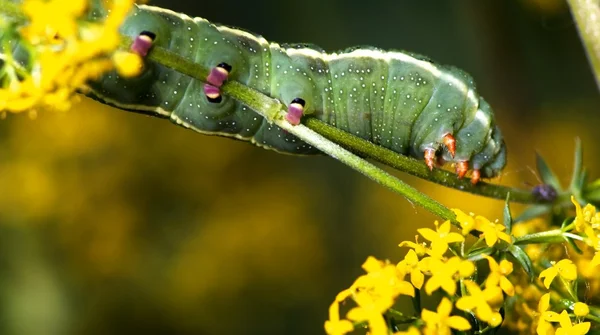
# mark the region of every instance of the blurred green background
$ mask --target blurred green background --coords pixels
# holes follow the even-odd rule
[[[396,246],[401,240],[412,240],[419,226],[431,226],[435,217],[328,157],[299,157],[279,154],[229,139],[200,135],[161,120],[108,108],[86,98],[68,113],[40,112],[36,120],[16,114],[0,122],[0,334],[122,334],[136,332],[155,334],[322,334],[328,306],[337,292],[351,284],[368,254],[397,261],[405,252]],[[464,69],[475,77],[480,92],[494,108],[509,149],[509,163],[499,183],[528,188],[539,182],[531,171],[538,150],[566,182],[569,177],[575,138],[582,138],[585,162],[594,179],[600,170],[600,152],[596,126],[600,120],[600,99],[575,27],[564,2],[557,0],[515,0],[409,1],[387,0],[222,1],[156,0],[150,3],[256,32],[275,42],[312,42],[332,51],[362,44],[413,51]],[[446,205],[499,219],[503,203],[451,190],[395,172],[400,177]]]

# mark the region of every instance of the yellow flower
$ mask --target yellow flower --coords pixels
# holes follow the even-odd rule
[[[60,110],[68,109],[75,98],[76,91],[84,89],[87,81],[99,78],[103,74],[115,67],[110,55],[119,45],[119,26],[133,5],[134,0],[112,0],[108,9],[110,13],[104,22],[87,22],[85,16],[88,9],[88,0],[25,0],[22,5],[23,12],[29,19],[28,24],[21,29],[20,34],[25,39],[22,43],[28,45],[31,72],[20,73],[20,77],[7,82],[0,90],[0,110],[14,112],[27,111],[37,107],[48,107]],[[17,68],[10,55],[5,53],[5,66],[13,71]],[[134,67],[133,60],[127,62]]]
[[[559,315],[556,313],[551,311],[547,311],[549,307],[550,301],[550,293],[545,293],[540,299],[538,306],[538,313],[536,333],[539,335],[543,335],[550,334],[554,333],[554,329],[549,321],[555,319]]]
[[[395,266],[386,262],[382,262],[371,256],[369,256],[362,267],[368,274],[359,277],[351,287],[355,289],[369,289],[375,294],[384,297],[386,296],[394,298],[401,294],[414,297],[414,288],[410,283],[403,280],[403,276],[399,277]]]
[[[506,276],[513,272],[513,264],[506,260],[502,260],[499,265],[492,257],[486,256],[488,260],[490,269],[490,273],[487,278],[485,283],[486,287],[498,286],[509,296],[513,296],[515,289],[513,284],[508,280]]]
[[[347,315],[347,319],[355,321],[362,321],[367,320],[369,325],[369,330],[371,335],[388,335],[388,330],[385,319],[383,317],[381,308],[369,293],[363,292],[358,292],[353,295],[354,300],[359,306],[351,309]],[[393,300],[391,302],[387,308],[391,307]]]
[[[580,317],[584,317],[589,314],[589,308],[587,304],[580,302],[576,302],[573,306],[573,311],[576,316]]]
[[[352,292],[349,290],[344,290],[337,295],[335,301],[330,305],[329,312],[329,319],[325,323],[325,330],[327,334],[332,335],[342,335],[347,333],[355,329],[351,321],[345,320],[340,320],[339,315],[339,304],[351,295]]]
[[[87,7],[87,0],[55,0],[51,1],[31,0],[26,0],[22,6],[24,14],[30,18],[30,24],[23,29],[23,35],[35,44],[49,40],[55,40],[56,38],[67,39],[76,37],[78,29],[76,19],[82,15]]]
[[[459,209],[451,209],[455,214],[456,215],[456,219],[459,223],[462,229],[462,234],[465,235],[470,234],[468,233],[474,229],[475,229],[475,220],[473,216],[472,215],[468,215]]]
[[[564,279],[568,281],[572,281],[577,279],[577,268],[572,261],[567,259],[563,259],[557,263],[551,262],[551,266],[540,273],[539,277],[540,279],[544,278],[543,283],[546,288],[549,288],[552,282],[557,275]]]
[[[559,316],[558,321],[561,327],[556,330],[556,335],[582,335],[587,334],[590,328],[591,324],[590,322],[584,322],[573,325],[567,311],[563,310]]]
[[[432,256],[442,257],[444,253],[448,250],[448,243],[460,242],[464,241],[464,237],[457,233],[450,232],[451,226],[450,221],[446,221],[440,225],[437,220],[436,222],[435,220],[436,232],[429,228],[422,228],[417,230],[423,237],[431,242],[431,246],[432,248],[431,252]]]
[[[504,232],[506,228],[504,225],[496,223],[490,221],[486,218],[482,216],[476,216],[476,228],[481,231],[484,238],[485,238],[486,244],[490,247],[496,244],[499,239],[511,244],[512,240],[511,236]]]
[[[403,280],[404,275],[398,276],[399,274],[395,266],[386,262],[380,261],[373,257],[368,257],[361,267],[368,273],[357,278],[350,288],[341,292],[336,298],[335,302],[330,306],[330,315],[329,319],[325,324],[325,328],[328,334],[343,334],[352,330],[352,323],[348,320],[357,321],[368,321],[371,335],[387,335],[388,329],[382,314],[393,305],[396,298],[402,294],[414,297],[414,288],[410,283]],[[351,309],[347,315],[347,320],[340,320],[339,317],[339,303],[348,298],[352,298],[358,306]]]
[[[399,244],[399,247],[406,247],[404,246],[411,248],[416,252],[417,256],[422,257],[426,255],[426,254],[430,254],[431,251],[427,246],[425,242],[419,243],[418,240],[418,235],[414,237],[416,242],[406,241],[404,241]]]
[[[576,217],[574,221],[576,230],[580,232],[584,232],[586,227],[590,226],[591,220],[597,221],[596,217],[596,209],[593,205],[587,204],[583,209],[581,206],[576,200],[574,196],[571,196],[571,202],[575,205],[576,211]]]
[[[503,319],[500,314],[492,309],[488,302],[496,300],[498,296],[501,292],[499,287],[495,287],[487,288],[482,291],[477,283],[467,280],[464,283],[470,295],[459,298],[456,303],[456,307],[461,310],[474,312],[477,318],[489,324],[493,327],[499,326]]]
[[[419,267],[419,260],[417,255],[414,250],[409,250],[405,257],[402,261],[397,264],[397,268],[402,274],[406,274],[410,273],[411,282],[417,289],[421,289],[424,282],[424,275],[421,271]]]
[[[450,316],[452,309],[452,302],[448,299],[444,297],[437,308],[437,313],[426,309],[422,310],[421,316],[426,325],[424,332],[426,334],[434,334],[447,335],[451,334],[451,328],[462,331],[471,329],[471,326],[467,320],[459,316]]]
[[[458,278],[462,278],[470,276],[474,272],[475,268],[472,262],[457,257],[453,257],[445,262],[437,258],[429,257],[422,260],[420,264],[424,270],[431,272],[431,276],[425,285],[425,292],[430,295],[439,288],[441,288],[451,296],[456,293],[456,282]]]

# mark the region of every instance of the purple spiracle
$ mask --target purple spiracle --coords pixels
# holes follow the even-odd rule
[[[542,184],[535,186],[532,191],[533,196],[539,201],[551,202],[555,200],[557,196],[557,192],[554,187],[551,186],[546,184]]]
[[[288,108],[288,112],[285,117],[288,122],[293,125],[297,125],[300,124],[301,117],[303,116],[303,110],[302,106],[296,103],[292,103]]]
[[[220,95],[220,91],[219,88],[209,84],[205,84],[204,87],[204,94],[210,98],[216,98]]]
[[[139,34],[135,39],[131,46],[130,50],[135,53],[143,57],[147,56],[148,53],[153,44],[153,40],[150,36],[142,34]]]
[[[216,87],[218,87],[222,86],[223,82],[228,78],[228,71],[225,69],[221,67],[216,67],[212,69],[211,70],[207,78],[207,82],[212,85]]]

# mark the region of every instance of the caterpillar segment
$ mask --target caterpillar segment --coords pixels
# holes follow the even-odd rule
[[[303,115],[309,114],[333,126],[401,154],[424,160],[430,169],[441,163],[455,163],[457,175],[462,178],[471,170],[473,183],[498,175],[506,163],[506,147],[489,105],[477,92],[472,78],[460,69],[435,63],[423,56],[399,51],[387,51],[371,47],[357,47],[329,54],[315,45],[269,43],[263,37],[238,29],[213,24],[202,18],[194,18],[156,7],[140,5],[127,18],[121,29],[122,33],[136,38],[131,48],[147,52],[148,31],[154,36],[151,42],[211,69],[206,84],[149,61],[140,77],[124,79],[112,73],[91,84],[91,96],[116,107],[168,118],[175,123],[202,133],[239,138],[269,149],[294,154],[315,154],[319,151],[264,119],[241,103],[221,94],[219,88],[225,80],[235,80],[285,103],[288,109],[286,119],[292,124],[299,124]]]

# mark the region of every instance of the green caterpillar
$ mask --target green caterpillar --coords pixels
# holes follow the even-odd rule
[[[330,55],[314,45],[269,43],[263,37],[241,30],[213,24],[202,18],[193,18],[161,8],[139,5],[131,13],[122,26],[122,33],[135,38],[143,32],[157,45],[214,70],[211,75],[223,76],[219,80],[232,79],[243,83],[286,104],[292,119],[309,114],[333,126],[404,155],[424,159],[431,169],[437,161],[455,162],[459,177],[464,176],[472,168],[472,182],[498,175],[506,163],[506,149],[501,132],[495,124],[491,107],[477,94],[472,78],[460,69],[435,63],[425,57],[410,53],[365,47],[352,48]],[[233,137],[282,152],[310,155],[319,151],[270,123],[242,104],[226,96],[219,96],[218,83],[208,85],[155,63],[149,62],[140,77],[124,79],[112,72],[91,85],[91,96],[118,108],[169,118],[173,122],[201,133]]]

